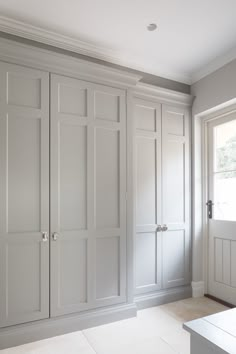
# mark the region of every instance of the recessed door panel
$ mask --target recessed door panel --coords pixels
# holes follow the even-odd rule
[[[70,124],[63,122],[59,124],[60,153],[59,151],[60,175],[60,225],[62,230],[83,230],[87,229],[87,127]]]
[[[108,129],[100,128],[96,128],[95,135],[95,163],[96,169],[95,168],[96,179],[95,187],[96,203],[96,229],[115,228],[120,226],[120,207],[119,203],[120,187],[119,161],[120,157],[120,140],[119,131],[115,131]]]
[[[163,202],[163,216],[166,224],[177,224],[185,222],[185,160],[185,143],[173,140],[169,140],[171,141],[165,143],[165,154],[164,158],[167,163],[164,163],[165,167],[165,178],[163,188],[163,193],[164,197]]]
[[[7,326],[45,318],[49,317],[49,244],[48,240],[49,228],[49,103],[49,79],[46,73],[17,66],[1,63],[0,70],[1,101],[0,106],[0,236],[0,326]]]
[[[137,225],[145,225],[156,224],[156,187],[157,189],[156,180],[156,140],[148,137],[137,137],[136,140],[137,161],[136,162],[137,180],[136,185],[137,195],[137,199],[136,203],[137,207],[137,212],[136,221]]]
[[[33,232],[40,231],[40,193],[41,155],[40,147],[41,133],[41,118],[16,116],[9,114],[8,118],[8,192],[8,232],[14,233],[17,232]]]
[[[135,111],[134,109],[136,128],[145,131],[155,132],[156,130],[156,120],[157,108],[155,107],[150,107],[150,105],[141,103],[135,105]],[[144,118],[145,115],[145,120]]]
[[[119,122],[120,120],[120,112],[119,108],[120,104],[120,98],[118,93],[111,93],[110,90],[105,90],[108,92],[97,90],[96,89],[94,98],[95,102],[95,118],[101,120]]]
[[[164,267],[163,271],[164,277],[164,287],[172,287],[184,284],[185,278],[185,261],[186,257],[185,252],[185,234],[184,230],[174,230],[172,231],[167,231],[163,236],[163,257]]]
[[[136,287],[139,288],[156,285],[157,279],[157,238],[156,233],[149,233],[138,233],[136,236],[136,275],[137,273],[136,280]]]
[[[73,83],[69,83],[64,82],[66,83],[59,84],[58,88],[59,102],[59,112],[62,113],[70,115],[74,115],[79,117],[83,117],[87,116],[87,89],[80,86],[75,83],[73,86]]]
[[[41,79],[35,76],[33,72],[23,72],[12,70],[10,69],[7,74],[7,79],[8,91],[7,102],[9,105],[13,105],[39,109],[41,108]]]
[[[8,311],[10,317],[17,313],[18,317],[40,312],[40,286],[41,278],[39,275],[41,274],[40,263],[40,241],[35,242],[34,238],[31,242],[21,237],[17,241],[13,242],[9,241],[6,251],[7,265],[7,274],[8,284],[7,288],[8,296]]]
[[[115,297],[120,296],[120,281],[119,277],[120,267],[120,256],[119,258],[120,250],[120,246],[119,237],[103,237],[97,238],[96,245],[96,300],[109,299]]]
[[[85,303],[88,301],[87,286],[87,264],[88,260],[87,258],[88,250],[87,252],[88,243],[87,239],[71,238],[70,239],[62,240],[60,243],[59,247],[60,267],[59,271],[60,281],[60,302],[59,307],[73,306]]]

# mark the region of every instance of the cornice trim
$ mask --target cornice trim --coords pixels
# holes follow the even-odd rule
[[[59,54],[52,51],[16,42],[8,39],[0,38],[0,60],[16,64],[37,68],[42,70],[71,76],[86,80],[92,80],[96,82],[102,82],[125,87],[134,87],[142,77],[138,75],[99,64],[80,59],[63,54]]]
[[[133,90],[133,95],[136,97],[142,98],[146,98],[151,100],[169,103],[180,104],[188,106],[191,106],[193,101],[193,96],[179,92],[159,87],[154,86],[140,82],[139,81]]]
[[[142,77],[138,75],[124,71],[111,68],[107,66],[98,64],[66,55],[57,53],[50,50],[43,49],[26,44],[19,43],[8,39],[0,38],[0,60],[11,63],[39,69],[45,71],[93,82],[107,84],[125,89],[130,89],[134,97],[136,96],[166,103],[172,103],[190,106],[192,102],[192,96],[182,93],[147,84],[140,82]]]
[[[4,16],[0,16],[0,31],[25,38],[56,47],[105,61],[118,65],[125,66],[136,70],[141,71],[175,81],[187,84],[191,84],[191,77],[188,75],[180,75],[177,73],[169,73],[154,69],[146,70],[148,69],[136,62],[134,58],[128,57],[124,58],[119,52],[80,40],[77,38],[57,33],[53,31],[29,24]]]
[[[192,75],[192,84],[213,73],[224,66],[228,64],[235,59],[236,59],[236,48],[234,48],[230,50],[230,51],[223,55],[217,57],[203,68],[196,72]]]

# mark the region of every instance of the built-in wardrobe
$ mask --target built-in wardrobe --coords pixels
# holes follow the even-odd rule
[[[139,308],[162,303],[179,297],[179,293],[188,293],[188,287],[183,287],[189,284],[191,271],[190,254],[191,237],[190,230],[190,115],[189,108],[179,102],[168,102],[168,97],[159,97],[159,90],[147,88],[143,85],[142,89],[136,90],[133,94],[134,148],[134,177],[135,223],[134,248],[135,300]],[[163,96],[165,91],[161,91]]]
[[[11,346],[136,315],[137,306],[143,307],[184,297],[189,294],[190,270],[190,173],[189,144],[190,135],[189,114],[191,100],[190,96],[139,84],[138,76],[49,51],[1,39],[0,68],[0,348]]]

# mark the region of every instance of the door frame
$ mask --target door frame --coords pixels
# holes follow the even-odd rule
[[[192,207],[193,231],[193,258],[192,262],[193,278],[192,287],[193,293],[193,297],[199,297],[208,293],[208,256],[209,252],[208,237],[208,221],[206,203],[208,196],[208,166],[207,162],[208,150],[208,141],[207,126],[210,121],[224,117],[233,112],[236,112],[236,98],[203,112],[193,116],[192,132],[193,136],[193,161],[192,174],[193,178],[192,183],[193,196]],[[202,263],[199,269],[199,262]]]

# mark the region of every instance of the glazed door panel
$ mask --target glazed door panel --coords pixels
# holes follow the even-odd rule
[[[163,202],[162,206],[163,212],[163,225],[166,225],[167,230],[163,232],[163,287],[168,288],[183,285],[189,283],[190,279],[190,199],[190,170],[189,139],[189,114],[187,110],[175,107],[162,105],[162,126],[163,142],[162,146],[163,178]]]
[[[47,73],[9,64],[1,63],[0,68],[0,285],[0,326],[7,326],[45,318],[49,317],[49,243],[48,239],[49,229],[49,78]]]
[[[231,304],[236,305],[236,207],[236,162],[235,158],[236,146],[236,117],[235,110],[219,117],[215,117],[214,120],[208,122],[207,126],[208,146],[207,162],[208,168],[208,200],[213,202],[211,208],[208,208],[208,293]]]
[[[119,303],[125,301],[126,257],[125,253],[126,235],[126,214],[125,127],[126,122],[125,111],[125,95],[123,91],[78,80],[52,74],[51,79],[51,229],[51,315],[56,316],[80,311],[95,307]]]
[[[134,106],[135,134],[135,167],[136,211],[136,226],[135,249],[135,293],[139,294],[160,289],[161,285],[161,232],[157,232],[158,224],[161,224],[161,105],[151,102],[139,99],[135,99]]]

